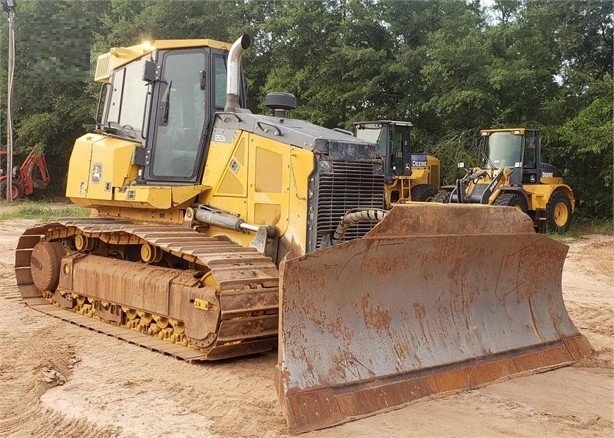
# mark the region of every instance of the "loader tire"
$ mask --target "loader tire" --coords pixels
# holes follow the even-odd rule
[[[554,191],[552,194],[546,206],[546,215],[547,229],[552,232],[560,234],[567,231],[571,222],[572,212],[571,202],[566,194],[560,191]]]
[[[12,200],[22,197],[23,193],[23,191],[21,187],[18,183],[13,183],[12,188]],[[0,200],[8,199],[6,195],[7,188],[7,184],[5,180],[0,185]]]
[[[22,198],[24,195],[24,191],[22,185],[19,183],[15,183],[12,188],[13,194],[13,200],[20,198]]]
[[[411,192],[410,193],[412,201],[425,202],[432,202],[434,198],[438,191],[432,186],[428,184],[420,184],[411,188]]]
[[[451,202],[450,201],[451,192],[450,192],[446,190],[440,190],[440,191],[436,193],[433,197],[432,202],[447,203]]]
[[[520,210],[526,214],[528,210],[528,204],[526,198],[522,194],[518,193],[502,193],[495,199],[494,205],[501,206],[509,206],[514,207]]]

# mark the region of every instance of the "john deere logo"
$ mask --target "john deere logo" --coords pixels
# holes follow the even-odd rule
[[[101,163],[97,163],[92,166],[91,179],[92,183],[96,184],[100,182],[101,181],[102,173],[102,165]]]

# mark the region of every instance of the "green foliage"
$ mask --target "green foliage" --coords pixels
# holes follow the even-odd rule
[[[593,101],[579,111],[576,116],[566,121],[557,131],[565,147],[565,156],[569,164],[569,178],[579,200],[580,213],[584,215],[600,217],[612,217],[612,196],[614,192],[613,179],[613,153],[614,149],[612,117],[614,113],[612,98],[607,96],[595,96]],[[609,83],[611,90],[614,85],[611,77],[606,77],[602,82]]]
[[[614,234],[614,219],[589,219],[580,217],[573,220],[571,225],[567,232],[560,234],[561,233],[548,232],[547,236],[555,240],[565,242],[571,239],[580,237],[586,235],[596,234],[601,235],[610,235]]]
[[[378,118],[408,120],[414,124],[415,149],[439,156],[443,167],[443,183],[451,183],[460,174],[455,164],[460,161],[472,166],[477,160],[474,137],[480,128],[522,126],[542,129],[545,161],[559,167],[576,193],[580,217],[612,217],[612,93],[613,13],[611,0],[579,0],[563,3],[559,0],[496,0],[484,8],[479,0],[232,0],[183,1],[141,0],[22,0],[17,3],[15,102],[16,149],[23,153],[38,145],[46,150],[54,182],[61,189],[73,141],[93,124],[99,88],[96,84],[74,81],[59,81],[30,74],[31,23],[49,20],[55,15],[91,23],[91,62],[114,46],[129,46],[144,39],[211,38],[231,41],[246,31],[254,41],[243,63],[248,79],[248,103],[251,110],[266,111],[263,98],[270,91],[287,91],[297,95],[298,105],[292,116],[330,127],[349,127],[353,121]],[[6,85],[6,56],[0,58],[0,82]],[[0,52],[7,53],[6,38],[1,39]],[[0,21],[0,31],[6,34],[7,20]],[[0,108],[1,120],[6,120],[5,108]]]
[[[18,132],[18,141],[23,149],[28,151],[37,148],[44,152],[46,145],[51,143],[53,139],[62,128],[61,120],[54,114],[47,112],[41,112],[26,116],[21,121]]]

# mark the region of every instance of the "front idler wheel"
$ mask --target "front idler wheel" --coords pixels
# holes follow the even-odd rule
[[[61,242],[38,242],[32,250],[31,261],[31,273],[33,282],[37,289],[41,291],[54,291],[58,287],[62,257],[66,254],[66,250]]]

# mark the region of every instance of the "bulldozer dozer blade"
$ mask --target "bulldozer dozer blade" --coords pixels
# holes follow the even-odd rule
[[[561,281],[567,246],[534,232],[530,218],[514,208],[467,205],[422,204],[395,206],[381,222],[362,238],[281,262],[279,360],[276,372],[277,392],[291,433],[299,433],[330,426],[398,407],[425,396],[478,387],[509,376],[537,372],[568,365],[593,353],[592,347],[571,321],[563,303]]]

